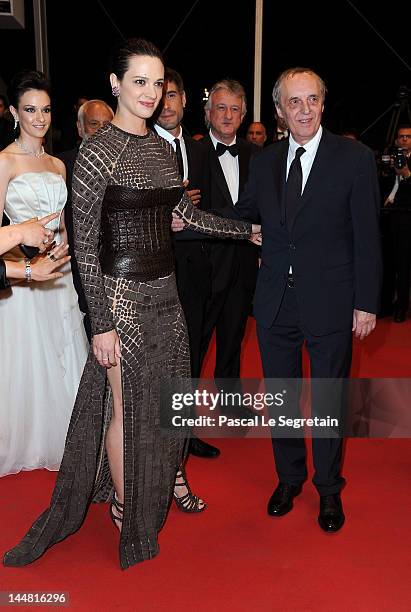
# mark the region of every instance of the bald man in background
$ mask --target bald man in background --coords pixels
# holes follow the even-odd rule
[[[264,146],[267,139],[266,129],[263,123],[259,122],[252,122],[248,128],[246,136],[247,141],[255,145],[262,147]]]
[[[64,162],[66,169],[68,195],[65,207],[65,220],[68,238],[69,248],[74,285],[78,296],[80,310],[85,315],[83,320],[87,336],[91,343],[91,326],[89,318],[87,304],[78,270],[77,262],[75,258],[73,244],[73,231],[72,208],[71,198],[72,194],[71,186],[74,165],[79,151],[79,145],[71,149],[61,153],[56,156]],[[114,114],[112,109],[106,102],[96,99],[87,101],[79,107],[77,118],[77,128],[78,134],[82,142],[94,134],[102,127],[112,120]]]

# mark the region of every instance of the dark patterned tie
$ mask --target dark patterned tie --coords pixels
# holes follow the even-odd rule
[[[299,201],[301,196],[302,188],[302,180],[303,178],[300,158],[305,153],[305,149],[302,147],[298,147],[296,151],[295,156],[290,166],[286,186],[286,191],[285,195],[287,227],[290,229],[292,225]]]
[[[175,137],[174,141],[176,148],[175,150],[177,159],[178,167],[181,179],[185,178],[184,177],[184,167],[181,149],[180,139]]]

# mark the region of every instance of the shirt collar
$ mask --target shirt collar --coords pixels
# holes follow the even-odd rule
[[[156,123],[154,127],[156,131],[159,135],[160,136],[166,140],[171,143],[174,143],[175,138],[178,138],[180,141],[182,138],[182,128],[180,125],[180,130],[178,135],[174,137],[171,133],[164,129]]]
[[[226,144],[214,137],[211,129],[210,128],[209,134],[214,147],[215,149],[216,147],[218,142],[221,142],[222,144]],[[231,145],[236,143],[236,135],[233,140],[228,146],[232,146]]]
[[[319,144],[323,131],[321,124],[319,128],[315,135],[310,141],[303,145],[306,152],[311,156],[315,154],[318,148]],[[289,152],[293,158],[297,149],[302,146],[296,142],[290,133],[289,140]]]

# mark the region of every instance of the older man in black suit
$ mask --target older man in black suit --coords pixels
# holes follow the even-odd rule
[[[216,332],[216,362],[214,375],[216,379],[237,379],[240,375],[240,364],[241,346],[246,327],[247,318],[251,311],[251,307],[258,269],[258,250],[253,244],[243,241],[209,240],[209,255],[212,268],[212,288],[203,332],[202,357],[205,356],[214,328]],[[246,113],[246,99],[245,92],[241,84],[235,80],[225,79],[213,85],[205,107],[206,119],[210,129],[208,134],[201,142],[208,152],[209,159],[207,179],[205,183],[209,205],[213,211],[224,216],[236,216],[235,207],[247,181],[250,161],[253,155],[261,149],[236,135]]]
[[[352,331],[360,339],[365,338],[375,327],[379,298],[381,270],[378,218],[379,196],[374,156],[371,150],[358,142],[331,134],[321,126],[326,88],[321,78],[310,69],[294,68],[282,73],[274,87],[273,96],[278,116],[284,120],[290,132],[290,137],[267,148],[252,161],[247,187],[236,208],[241,217],[261,221],[263,238],[262,257],[254,303],[264,375],[271,378],[298,378],[302,376],[301,349],[305,342],[310,357],[311,377],[342,379],[349,376],[352,347]],[[320,496],[319,524],[324,531],[338,531],[345,521],[340,494],[344,481],[341,474],[342,438],[313,438],[314,482]],[[268,513],[273,516],[282,516],[292,509],[294,497],[300,493],[307,475],[305,442],[302,438],[272,440],[279,483],[268,504]]]

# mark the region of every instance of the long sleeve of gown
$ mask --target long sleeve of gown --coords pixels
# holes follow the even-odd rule
[[[251,223],[235,219],[224,218],[204,211],[193,206],[189,197],[185,193],[177,206],[175,207],[174,212],[186,223],[188,228],[193,230],[219,238],[242,239],[247,239],[251,236],[252,230]]]
[[[98,257],[101,213],[102,203],[107,183],[115,161],[109,157],[106,149],[99,144],[98,140],[93,139],[81,147],[73,172],[72,195],[74,242],[74,248],[80,274],[88,305],[93,335],[109,331],[115,328],[104,287],[103,277]]]

